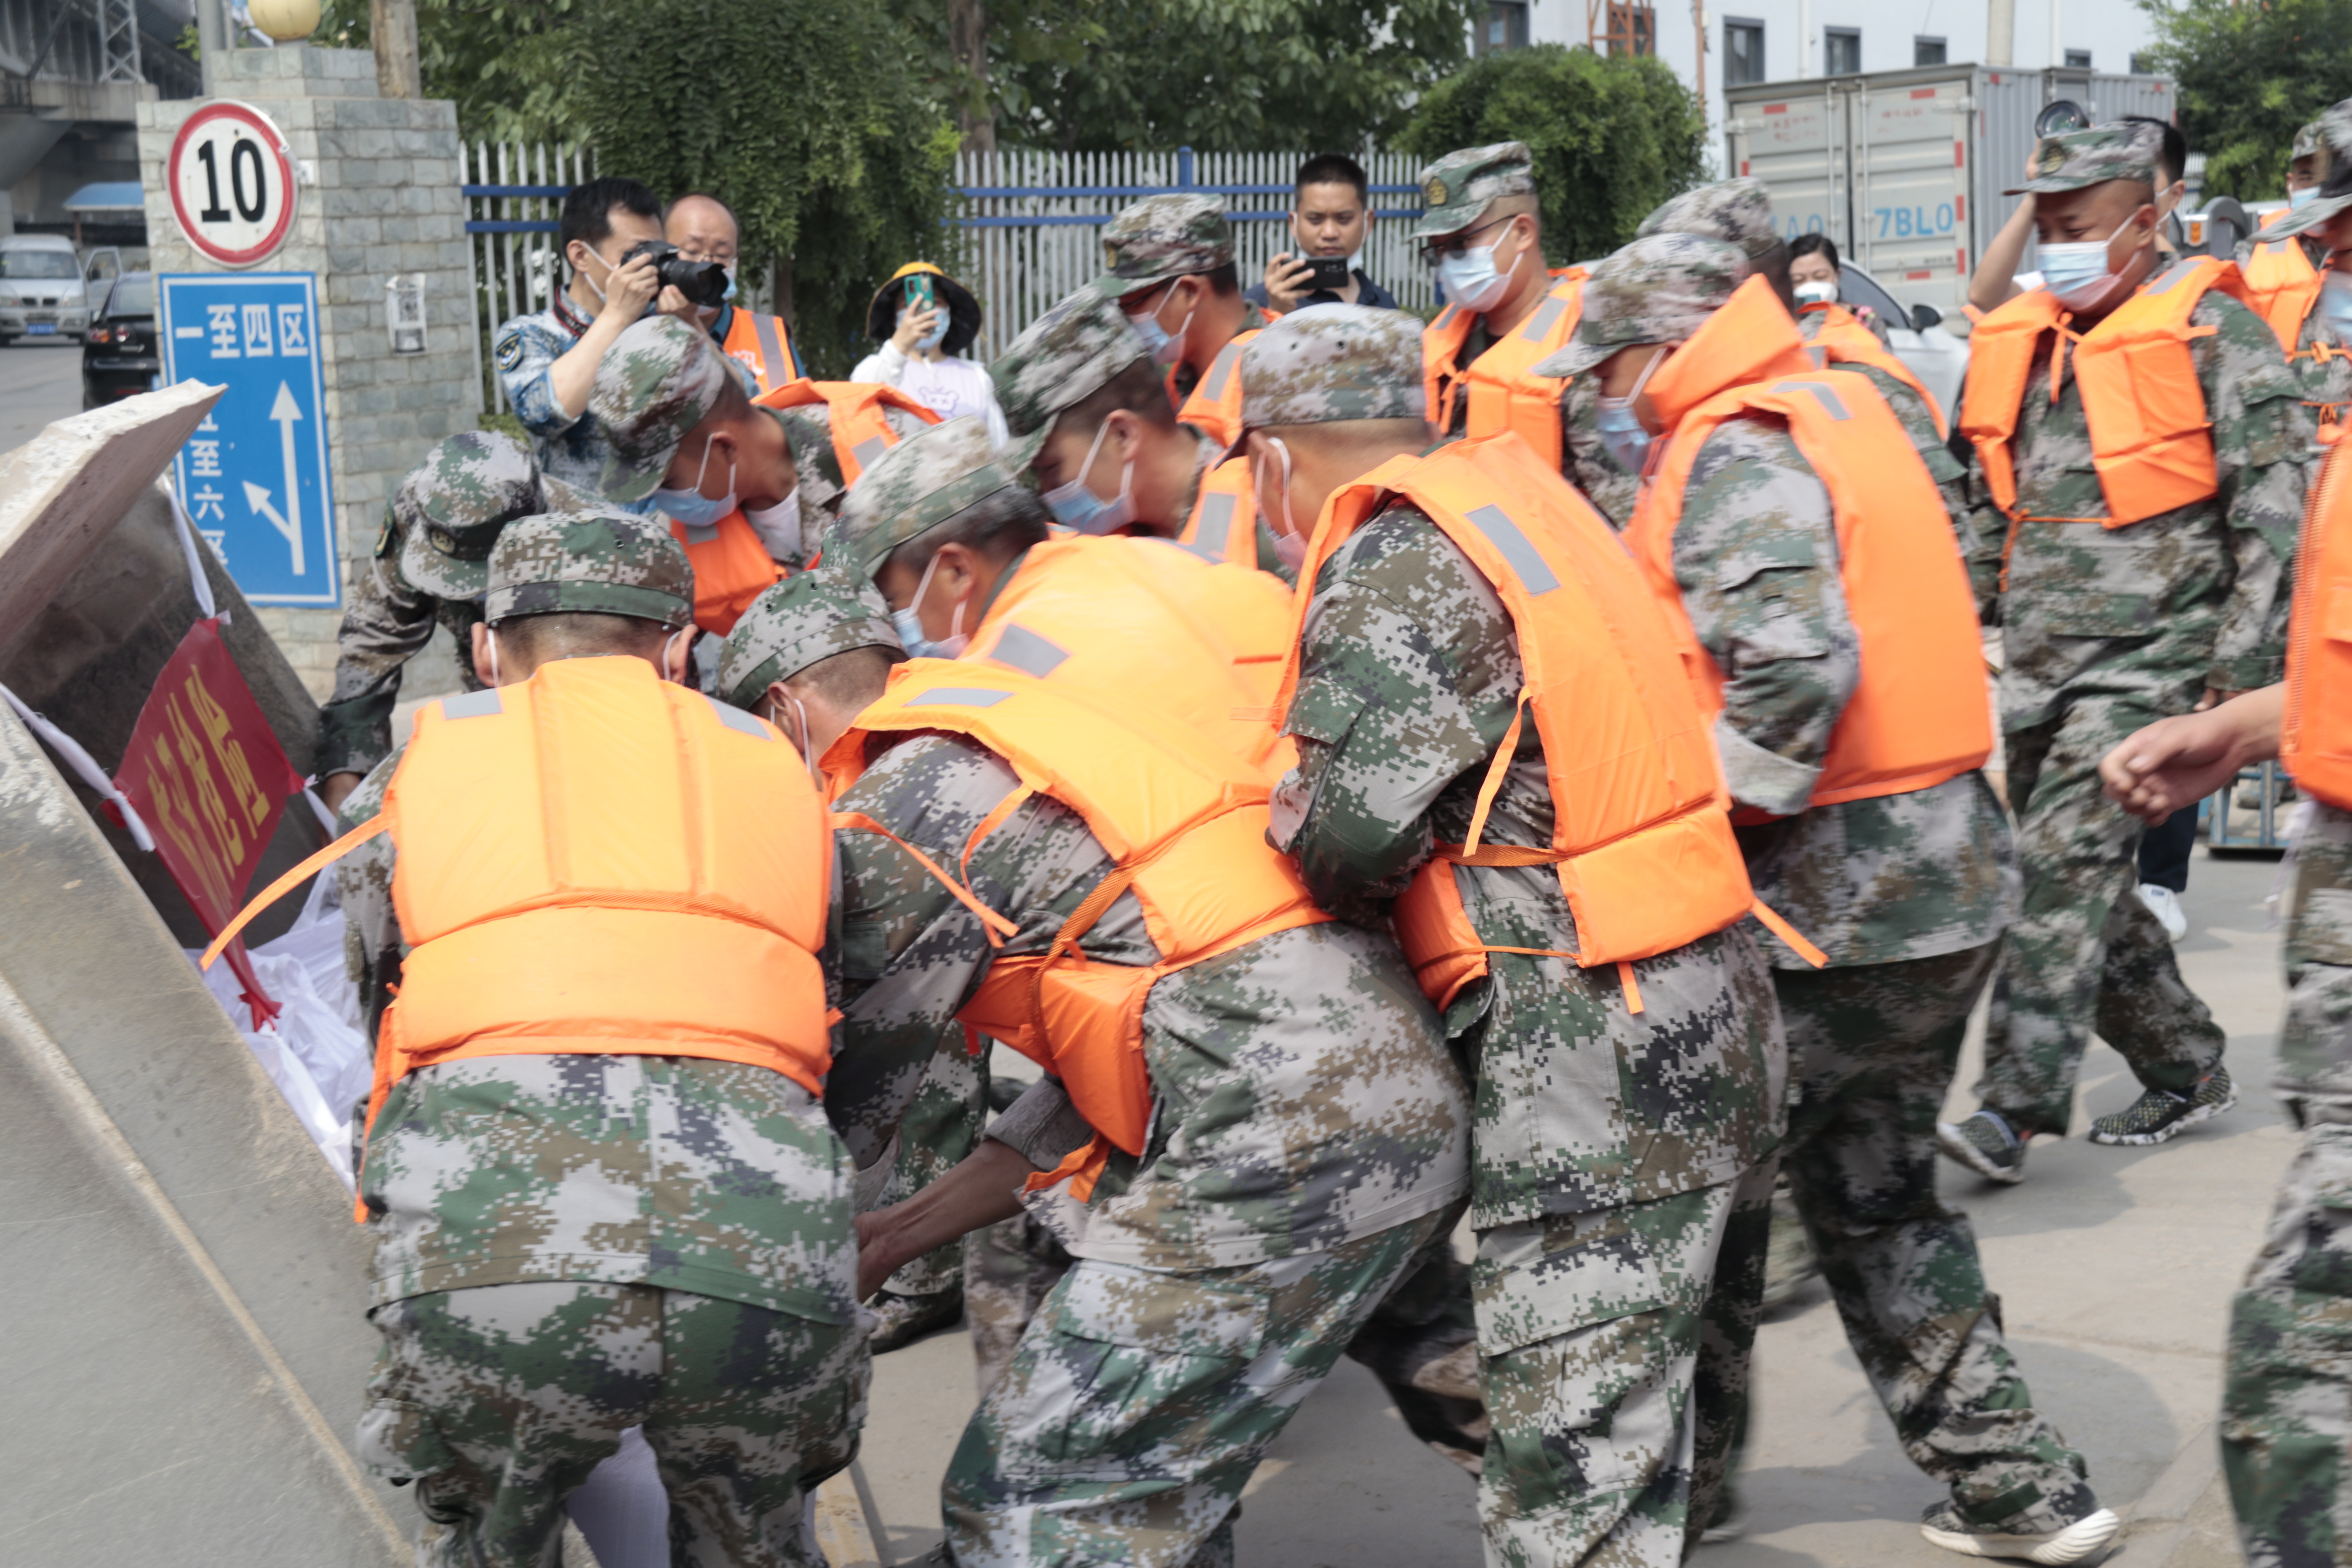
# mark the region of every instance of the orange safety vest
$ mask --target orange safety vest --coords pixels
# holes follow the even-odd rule
[[[691,528],[672,519],[671,531],[686,550],[696,583],[695,621],[703,630],[724,637],[758,595],[787,574],[739,509],[707,528]],[[898,440],[882,412],[886,406],[904,409],[934,425],[940,416],[898,389],[876,384],[793,380],[752,400],[757,405],[782,409],[822,402],[828,407],[830,429],[845,487],[853,484],[864,467]]]
[[[1221,448],[1229,447],[1241,433],[1243,390],[1237,364],[1244,347],[1262,329],[1247,329],[1237,333],[1215,356],[1207,371],[1178,412],[1178,421],[1193,426],[1209,435]]]
[[[1217,464],[1203,477],[1195,506],[1178,540],[1209,559],[1256,570],[1258,563],[1256,516],[1249,459],[1237,456]]]
[[[1661,614],[1623,546],[1599,514],[1517,435],[1508,431],[1442,446],[1424,456],[1394,458],[1332,495],[1318,521],[1300,574],[1304,585],[1358,528],[1401,495],[1425,513],[1496,590],[1512,622],[1525,676],[1517,710],[1487,770],[1464,843],[1439,846],[1391,911],[1398,938],[1425,994],[1441,1007],[1488,969],[1487,953],[1539,952],[1488,943],[1470,922],[1455,878],[1457,866],[1553,866],[1571,910],[1580,950],[1549,953],[1588,967],[1617,963],[1633,1009],[1640,1007],[1630,965],[1726,928],[1758,906],[1728,821],[1712,736],[1685,677],[1676,626]],[[1486,815],[1511,762],[1529,708],[1542,742],[1556,819],[1549,848],[1481,845]],[[1280,707],[1295,695],[1310,591],[1296,594],[1293,648],[1284,671]]]
[[[733,310],[722,351],[753,373],[761,394],[770,393],[799,377],[793,366],[789,330],[782,319],[738,308]]]
[[[2347,444],[2338,426],[2320,434],[2329,448],[2317,483],[2313,487],[2294,561],[2294,597],[2286,661],[2287,688],[2281,732],[2280,759],[2301,789],[2339,809],[2352,809],[2352,508],[2345,469]]]
[[[1887,374],[1910,388],[1923,400],[1939,437],[1948,436],[1948,416],[1906,363],[1887,350],[1877,335],[1841,307],[1834,304],[1816,310],[1810,308],[1803,314],[1819,316],[1819,324],[1805,346],[1817,369],[1841,364],[1864,364]]]
[[[2242,269],[2245,302],[2267,321],[2291,361],[2298,356],[2294,350],[2302,324],[2319,296],[2325,275],[2313,266],[2298,237],[2263,241],[2258,230]]]
[[[1034,546],[991,603],[963,657],[1171,716],[1214,738],[1271,782],[1294,764],[1296,747],[1272,725],[1275,688],[1291,643],[1291,594],[1278,578],[1255,569],[1206,562],[1171,541],[1141,537],[1076,535]]]
[[[1861,678],[1830,739],[1828,757],[1808,805],[1820,806],[1925,789],[1978,767],[1989,757],[1993,734],[1973,597],[1937,489],[1898,419],[1868,378],[1855,372],[1823,371],[1725,390],[1682,416],[1624,538],[1669,614],[1686,615],[1674,573],[1673,542],[1691,469],[1708,436],[1726,420],[1758,413],[1781,420],[1831,498],[1838,547],[1840,582],[1861,647]],[[1722,669],[1692,637],[1685,645],[1700,699],[1710,717],[1721,710]]]
[[[1143,1052],[1142,1007],[1160,978],[1273,933],[1325,921],[1290,859],[1266,844],[1268,783],[1198,729],[1117,694],[925,658],[895,668],[885,696],[864,710],[824,761],[842,788],[863,773],[870,735],[941,730],[970,736],[1013,767],[1020,786],[973,830],[951,874],[919,853],[916,858],[982,919],[993,944],[1018,927],[982,903],[963,876],[978,847],[1031,796],[1045,795],[1078,813],[1115,864],[1061,928],[1046,953],[995,960],[977,993],[957,1016],[971,1029],[1005,1042],[1057,1077],[1097,1138],[1053,1172],[1031,1178],[1033,1191],[1076,1174],[1073,1195],[1085,1199],[1112,1147],[1140,1155],[1150,1130],[1153,1098]],[[1149,966],[1109,963],[1086,957],[1080,942],[1120,894],[1135,896],[1160,961]],[[835,814],[835,827],[889,835],[877,821],[858,814]]]
[[[380,1030],[369,1126],[394,1084],[417,1067],[494,1055],[674,1054],[766,1067],[820,1094],[831,1057],[819,951],[826,931],[830,847],[824,808],[796,751],[772,726],[660,678],[643,658],[603,656],[543,665],[528,681],[445,699],[423,708],[378,816],[289,871],[237,916],[215,952],[265,907],[362,841],[388,830],[398,851],[391,892],[409,952]]]
[[[1450,303],[1423,332],[1424,390],[1430,416],[1441,432],[1451,432],[1457,397],[1468,397],[1465,434],[1473,438],[1512,429],[1557,471],[1562,452],[1559,397],[1569,378],[1536,375],[1531,367],[1568,344],[1580,320],[1585,269],[1572,267],[1551,271],[1555,285],[1528,320],[1464,369],[1455,363],[1479,316]]]
[[[2245,289],[2232,262],[2200,257],[2178,261],[2084,335],[2069,331],[2070,315],[2046,289],[2022,295],[1981,319],[1974,327],[1960,428],[1976,447],[1993,499],[2014,524],[2030,519],[2018,507],[2011,447],[2038,342],[2044,331],[2056,331],[2053,375],[2063,374],[2065,348],[2070,342],[2107,516],[2096,518],[2033,518],[2030,521],[2099,523],[2116,530],[2210,497],[2219,489],[2208,412],[2189,344],[2210,331],[2189,326],[2189,317],[2207,291],[2217,289],[2243,300]]]

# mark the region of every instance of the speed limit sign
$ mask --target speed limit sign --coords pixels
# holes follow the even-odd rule
[[[278,249],[289,232],[298,189],[295,170],[284,136],[266,113],[244,102],[214,101],[190,114],[173,141],[164,174],[180,230],[201,254],[227,268],[246,268],[264,260]]]

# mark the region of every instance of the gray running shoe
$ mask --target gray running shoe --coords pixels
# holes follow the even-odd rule
[[[2061,1565],[2092,1563],[2102,1557],[2120,1529],[2120,1520],[2112,1510],[2102,1508],[2059,1531],[2038,1534],[2007,1534],[1970,1530],[1948,1501],[1931,1506],[1923,1519],[1921,1532],[1929,1542],[1961,1554],[1978,1557],[2013,1558],[2042,1564]]]
[[[2145,1146],[2166,1142],[2181,1131],[2230,1110],[2238,1100],[2227,1068],[2217,1066],[2186,1098],[2162,1089],[2147,1089],[2126,1110],[2095,1120],[2088,1136],[2092,1142],[2112,1146]]]
[[[1936,1133],[1940,1152],[1988,1179],[2011,1185],[2023,1180],[2026,1146],[2000,1113],[1985,1107],[1958,1123],[1938,1123]]]

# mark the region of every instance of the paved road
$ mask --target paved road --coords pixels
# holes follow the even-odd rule
[[[81,411],[80,346],[68,339],[61,342],[0,348],[0,452],[6,452],[25,443],[52,421]]]
[[[2212,1433],[2229,1293],[2255,1247],[2289,1141],[2265,1091],[2280,1005],[2277,942],[2264,907],[2276,864],[2200,856],[2193,865],[2181,967],[2231,1033],[2230,1057],[2244,1096],[2238,1109],[2167,1147],[2109,1151],[2077,1140],[2037,1146],[2025,1184],[1999,1189],[1948,1166],[1945,1195],[1971,1212],[2013,1346],[2041,1403],[2088,1457],[2104,1500],[2131,1519],[2125,1568],[2204,1568],[2238,1562],[2218,1483]],[[1959,1559],[1924,1543],[1915,1521],[1938,1490],[1907,1465],[1845,1342],[1833,1308],[1817,1287],[1767,1325],[1759,1340],[1758,1415],[1743,1490],[1751,1527],[1746,1540],[1700,1550],[1696,1568],[1952,1567]],[[1407,1437],[1369,1374],[1345,1363],[1303,1407],[1250,1487],[1236,1533],[1241,1568],[1475,1568],[1480,1562],[1473,1484]],[[879,1358],[861,1466],[887,1564],[911,1562],[939,1538],[937,1484],[972,1404],[969,1344],[959,1331]],[[2117,1056],[2101,1045],[2087,1058],[2078,1124],[2128,1103],[2137,1089]],[[1951,1102],[1969,1110],[1978,1052],[1973,1037]]]

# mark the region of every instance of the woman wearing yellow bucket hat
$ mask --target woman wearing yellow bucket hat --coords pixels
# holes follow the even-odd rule
[[[968,289],[931,263],[918,261],[900,268],[874,297],[866,321],[867,332],[881,347],[858,363],[851,379],[890,385],[919,400],[945,421],[968,415],[983,418],[992,439],[1001,447],[1009,437],[985,368],[962,355],[975,339],[982,322],[981,306]]]

